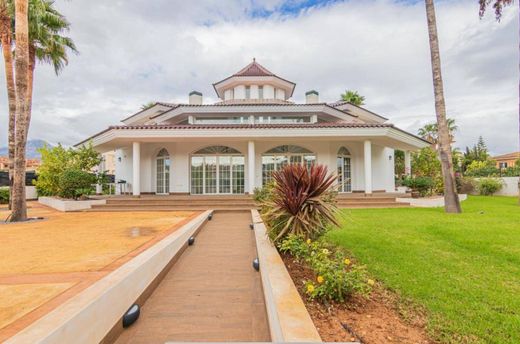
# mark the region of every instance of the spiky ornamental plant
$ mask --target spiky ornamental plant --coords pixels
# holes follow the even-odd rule
[[[313,164],[310,168],[302,165],[288,165],[280,170],[273,173],[274,187],[269,197],[262,203],[263,215],[269,227],[269,235],[275,242],[289,234],[301,235],[307,238],[314,238],[325,231],[330,224],[339,225],[335,217],[337,209],[335,199],[335,187],[337,177],[328,173],[326,165]]]

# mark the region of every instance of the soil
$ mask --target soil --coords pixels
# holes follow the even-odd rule
[[[281,254],[287,268],[323,341],[328,342],[357,342],[369,344],[389,343],[416,344],[425,344],[436,343],[426,335],[426,318],[420,311],[401,304],[397,296],[378,285],[375,286],[369,298],[359,297],[354,297],[344,303],[333,302],[325,304],[310,300],[305,293],[304,280],[313,280],[315,276],[309,267],[296,261],[290,256]]]

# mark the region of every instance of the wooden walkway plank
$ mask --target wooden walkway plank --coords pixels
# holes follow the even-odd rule
[[[115,343],[159,343],[184,341],[211,342],[233,341],[252,342],[270,342],[269,332],[260,278],[260,274],[252,268],[252,261],[256,256],[254,232],[248,228],[251,221],[250,212],[217,212],[204,227],[197,237],[194,245],[188,248],[174,265],[157,288],[143,306],[139,320],[132,326],[124,331]]]

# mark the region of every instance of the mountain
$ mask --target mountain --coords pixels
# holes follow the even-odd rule
[[[51,147],[55,145],[53,145],[44,140],[36,139],[34,140],[28,140],[26,150],[26,155],[27,159],[40,159],[40,155],[37,151],[37,150],[45,145],[51,146]],[[1,148],[0,149],[0,156],[8,156],[8,147],[3,147]]]

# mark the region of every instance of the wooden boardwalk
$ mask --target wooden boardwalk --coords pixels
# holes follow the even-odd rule
[[[263,342],[270,341],[269,332],[260,278],[260,274],[252,268],[252,261],[256,256],[254,233],[248,228],[251,221],[250,212],[217,212],[199,233],[193,246],[188,247],[141,309],[141,316],[135,324],[124,331],[115,343],[163,343],[169,341],[194,341],[201,342],[250,341]]]

